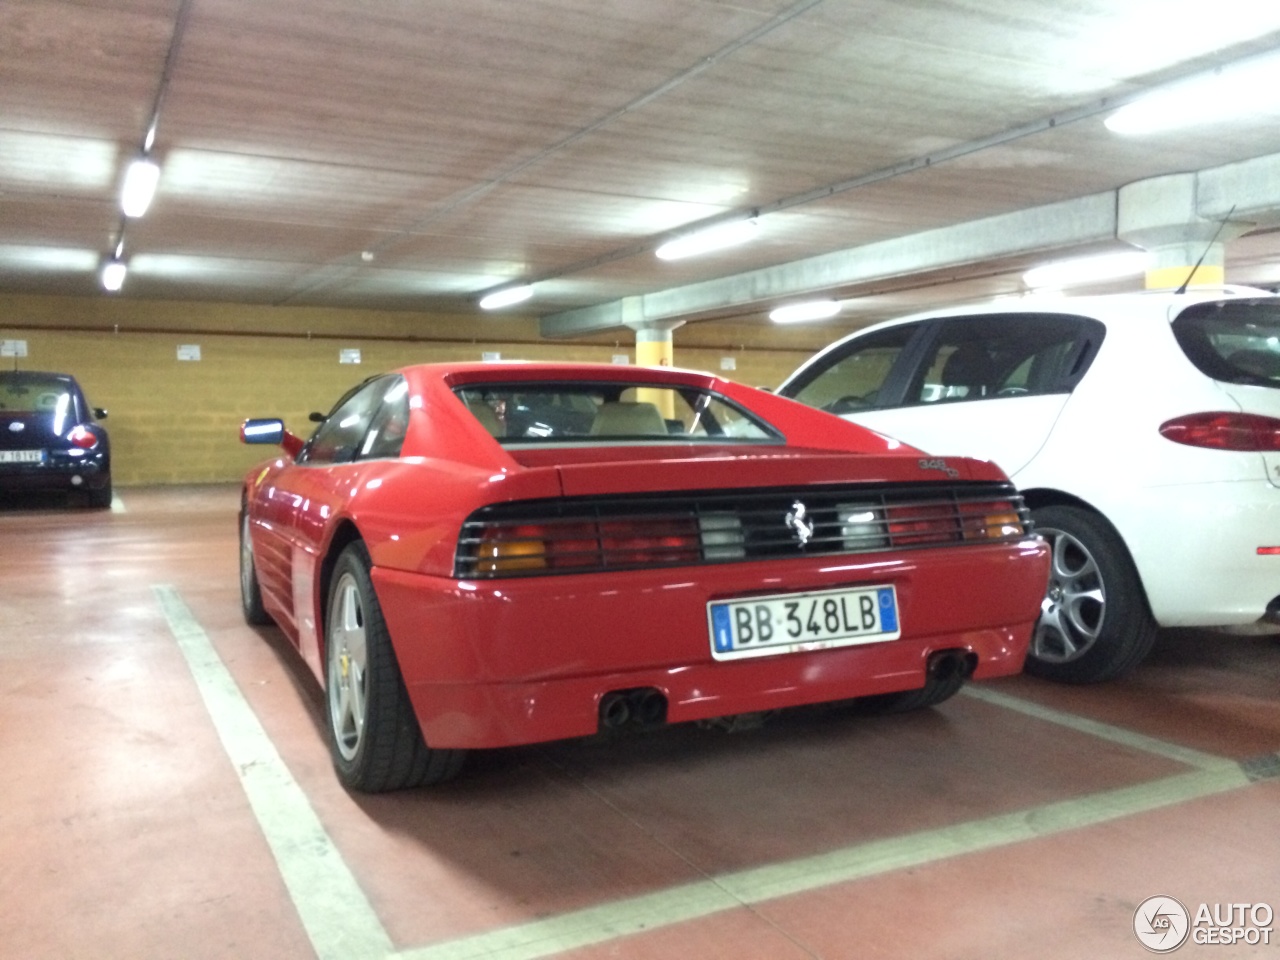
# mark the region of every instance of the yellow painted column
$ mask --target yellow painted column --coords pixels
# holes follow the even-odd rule
[[[1224,256],[1221,244],[1215,243],[1216,250],[1209,249],[1204,262],[1195,267],[1195,260],[1185,263],[1180,262],[1173,266],[1159,266],[1160,250],[1153,251],[1157,256],[1156,265],[1148,269],[1145,274],[1145,288],[1150,290],[1161,289],[1177,289],[1183,286],[1220,286],[1225,284]],[[1188,260],[1186,256],[1179,260]]]
[[[638,366],[659,367],[668,367],[673,366],[673,339],[667,330],[665,338],[653,339],[645,339],[644,332],[640,330],[637,334],[636,347],[636,361]]]
[[[655,322],[641,321],[627,324],[636,332],[636,361],[638,366],[653,367],[672,367],[674,358],[673,331],[684,321],[661,321]],[[670,419],[675,418],[674,398],[665,391],[639,391],[649,395],[638,397],[642,401],[655,403],[664,417]]]

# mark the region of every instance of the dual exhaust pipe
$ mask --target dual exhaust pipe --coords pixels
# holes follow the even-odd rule
[[[620,730],[624,728],[649,728],[665,724],[667,715],[667,699],[661,691],[651,687],[644,687],[612,691],[602,696],[599,706],[599,725],[602,730]]]
[[[620,731],[624,729],[645,729],[664,725],[667,720],[667,697],[653,686],[610,691],[602,696],[599,703],[599,726],[601,731]],[[961,649],[950,649],[933,652],[926,662],[927,685],[945,684],[958,678],[966,682],[973,674],[979,661],[975,653]]]

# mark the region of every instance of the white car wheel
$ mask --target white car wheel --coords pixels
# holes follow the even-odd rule
[[[1149,612],[1140,581],[1121,539],[1103,518],[1081,507],[1050,506],[1031,511],[1037,532],[1049,542],[1052,556],[1050,574],[1040,617],[1031,641],[1026,672],[1062,682],[1089,683],[1113,679],[1133,669],[1149,653],[1157,630]]]

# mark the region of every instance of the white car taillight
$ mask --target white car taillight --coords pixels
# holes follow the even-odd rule
[[[1184,445],[1212,449],[1243,452],[1280,452],[1280,419],[1254,414],[1218,411],[1190,414],[1169,420],[1160,426],[1159,431],[1165,438]]]

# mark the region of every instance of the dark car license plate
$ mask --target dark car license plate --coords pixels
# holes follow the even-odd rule
[[[8,450],[0,451],[0,463],[44,463],[45,450],[38,450]]]

